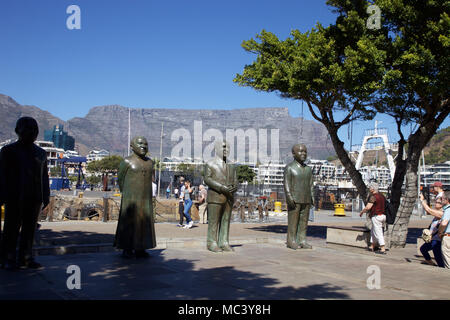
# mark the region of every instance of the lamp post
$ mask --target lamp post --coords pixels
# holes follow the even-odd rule
[[[161,176],[162,158],[162,145],[163,133],[163,129],[164,123],[162,123],[161,131],[160,142],[160,149],[159,166],[159,170],[158,187],[158,191],[157,195],[159,198],[160,192],[160,186]]]

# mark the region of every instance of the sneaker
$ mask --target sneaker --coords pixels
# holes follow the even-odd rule
[[[182,224],[177,224],[177,227],[184,227],[184,225]]]

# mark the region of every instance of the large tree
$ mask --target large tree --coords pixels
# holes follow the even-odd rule
[[[401,146],[408,142],[408,155],[402,155],[403,147],[397,159],[397,170],[394,178],[392,199],[399,212],[393,228],[392,246],[401,246],[405,244],[407,227],[417,193],[417,166],[421,151],[448,114],[448,90],[444,83],[448,76],[448,16],[444,9],[448,9],[448,3],[420,0],[393,0],[375,1],[382,11],[380,29],[367,29],[368,10],[369,2],[361,0],[331,0],[326,3],[333,6],[338,16],[335,23],[325,28],[319,24],[308,32],[293,31],[288,39],[281,41],[273,34],[263,30],[256,38],[260,41],[251,40],[242,42],[244,49],[257,55],[256,61],[246,66],[242,74],[236,76],[235,81],[241,85],[264,91],[276,91],[283,97],[301,100],[306,102],[313,117],[324,125],[328,131],[337,155],[350,176],[359,194],[366,199],[367,189],[361,175],[356,169],[338,136],[338,129],[354,120],[374,118],[375,112],[387,113],[394,117],[398,125]],[[419,127],[406,141],[400,128],[410,121],[419,123]],[[403,201],[400,206],[401,187],[406,174],[406,190]],[[433,39],[424,40],[424,35]]]
[[[243,42],[242,46],[247,51],[258,55],[254,64],[245,66],[243,73],[237,75],[234,81],[243,86],[249,86],[261,91],[278,92],[282,97],[305,101],[313,117],[326,127],[337,155],[350,176],[359,194],[365,199],[367,194],[367,189],[361,175],[352,162],[338,134],[339,129],[357,119],[372,119],[375,114],[369,103],[379,87],[381,78],[384,71],[385,51],[379,48],[384,37],[367,33],[365,20],[368,16],[362,17],[355,12],[346,17],[339,17],[337,24],[326,28],[318,23],[316,27],[304,33],[294,29],[288,39],[281,41],[273,34],[264,30],[257,36],[258,41],[253,39]]]
[[[393,204],[398,207],[397,218],[392,229],[391,240],[391,247],[404,246],[406,242],[407,230],[411,214],[417,199],[417,172],[422,151],[431,139],[450,112],[449,98],[450,60],[450,1],[422,0],[380,0],[375,2],[381,11],[382,24],[389,30],[387,51],[386,70],[382,80],[382,85],[376,98],[375,103],[378,111],[391,115],[396,121],[400,137],[399,146],[399,151],[403,152],[402,145],[407,145],[406,154],[400,154],[397,158],[397,167],[392,188],[392,197],[397,201]],[[409,123],[416,125],[416,129],[406,139],[402,133],[401,127]],[[403,199],[400,203],[400,186],[405,180],[405,190],[403,194]],[[328,1],[337,6],[347,1]]]
[[[117,155],[113,155],[104,158],[100,160],[93,161],[88,164],[87,169],[89,172],[98,173],[110,173],[117,174],[119,167],[120,163],[123,159],[123,158]]]

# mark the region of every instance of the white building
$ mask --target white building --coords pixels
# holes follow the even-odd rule
[[[197,159],[186,158],[180,159],[182,158],[167,158],[167,157],[163,159],[162,163],[165,170],[171,171],[174,172],[179,170],[177,169],[180,164],[184,164],[197,166],[201,166],[205,163]]]
[[[91,150],[88,154],[86,158],[88,163],[92,161],[98,161],[103,159],[104,158],[109,156],[111,154],[106,150],[103,149],[99,150]]]
[[[421,170],[420,175],[420,179],[421,185],[425,186],[429,186],[438,181],[442,183],[444,190],[450,190],[450,161],[447,161],[444,163],[425,166],[425,170]]]
[[[270,185],[283,185],[283,177],[284,169],[286,165],[282,163],[272,163],[270,162],[266,164],[259,164],[259,166],[253,165],[247,165],[253,169],[256,175],[255,179],[261,184]]]
[[[48,166],[49,169],[57,166],[56,160],[64,157],[65,153],[64,149],[55,147],[53,142],[49,141],[36,141],[35,144],[45,150],[47,154],[47,158]]]

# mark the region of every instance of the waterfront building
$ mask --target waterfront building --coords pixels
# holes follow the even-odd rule
[[[111,154],[106,150],[103,149],[99,150],[91,150],[88,154],[86,158],[88,163],[92,161],[98,161],[103,159],[104,158],[109,156]]]
[[[63,125],[55,125],[53,129],[51,130],[45,130],[44,133],[44,140],[48,141],[52,141],[57,148],[61,148],[65,150],[74,150],[75,146],[75,139],[71,136],[67,135],[69,134],[63,130]]]

